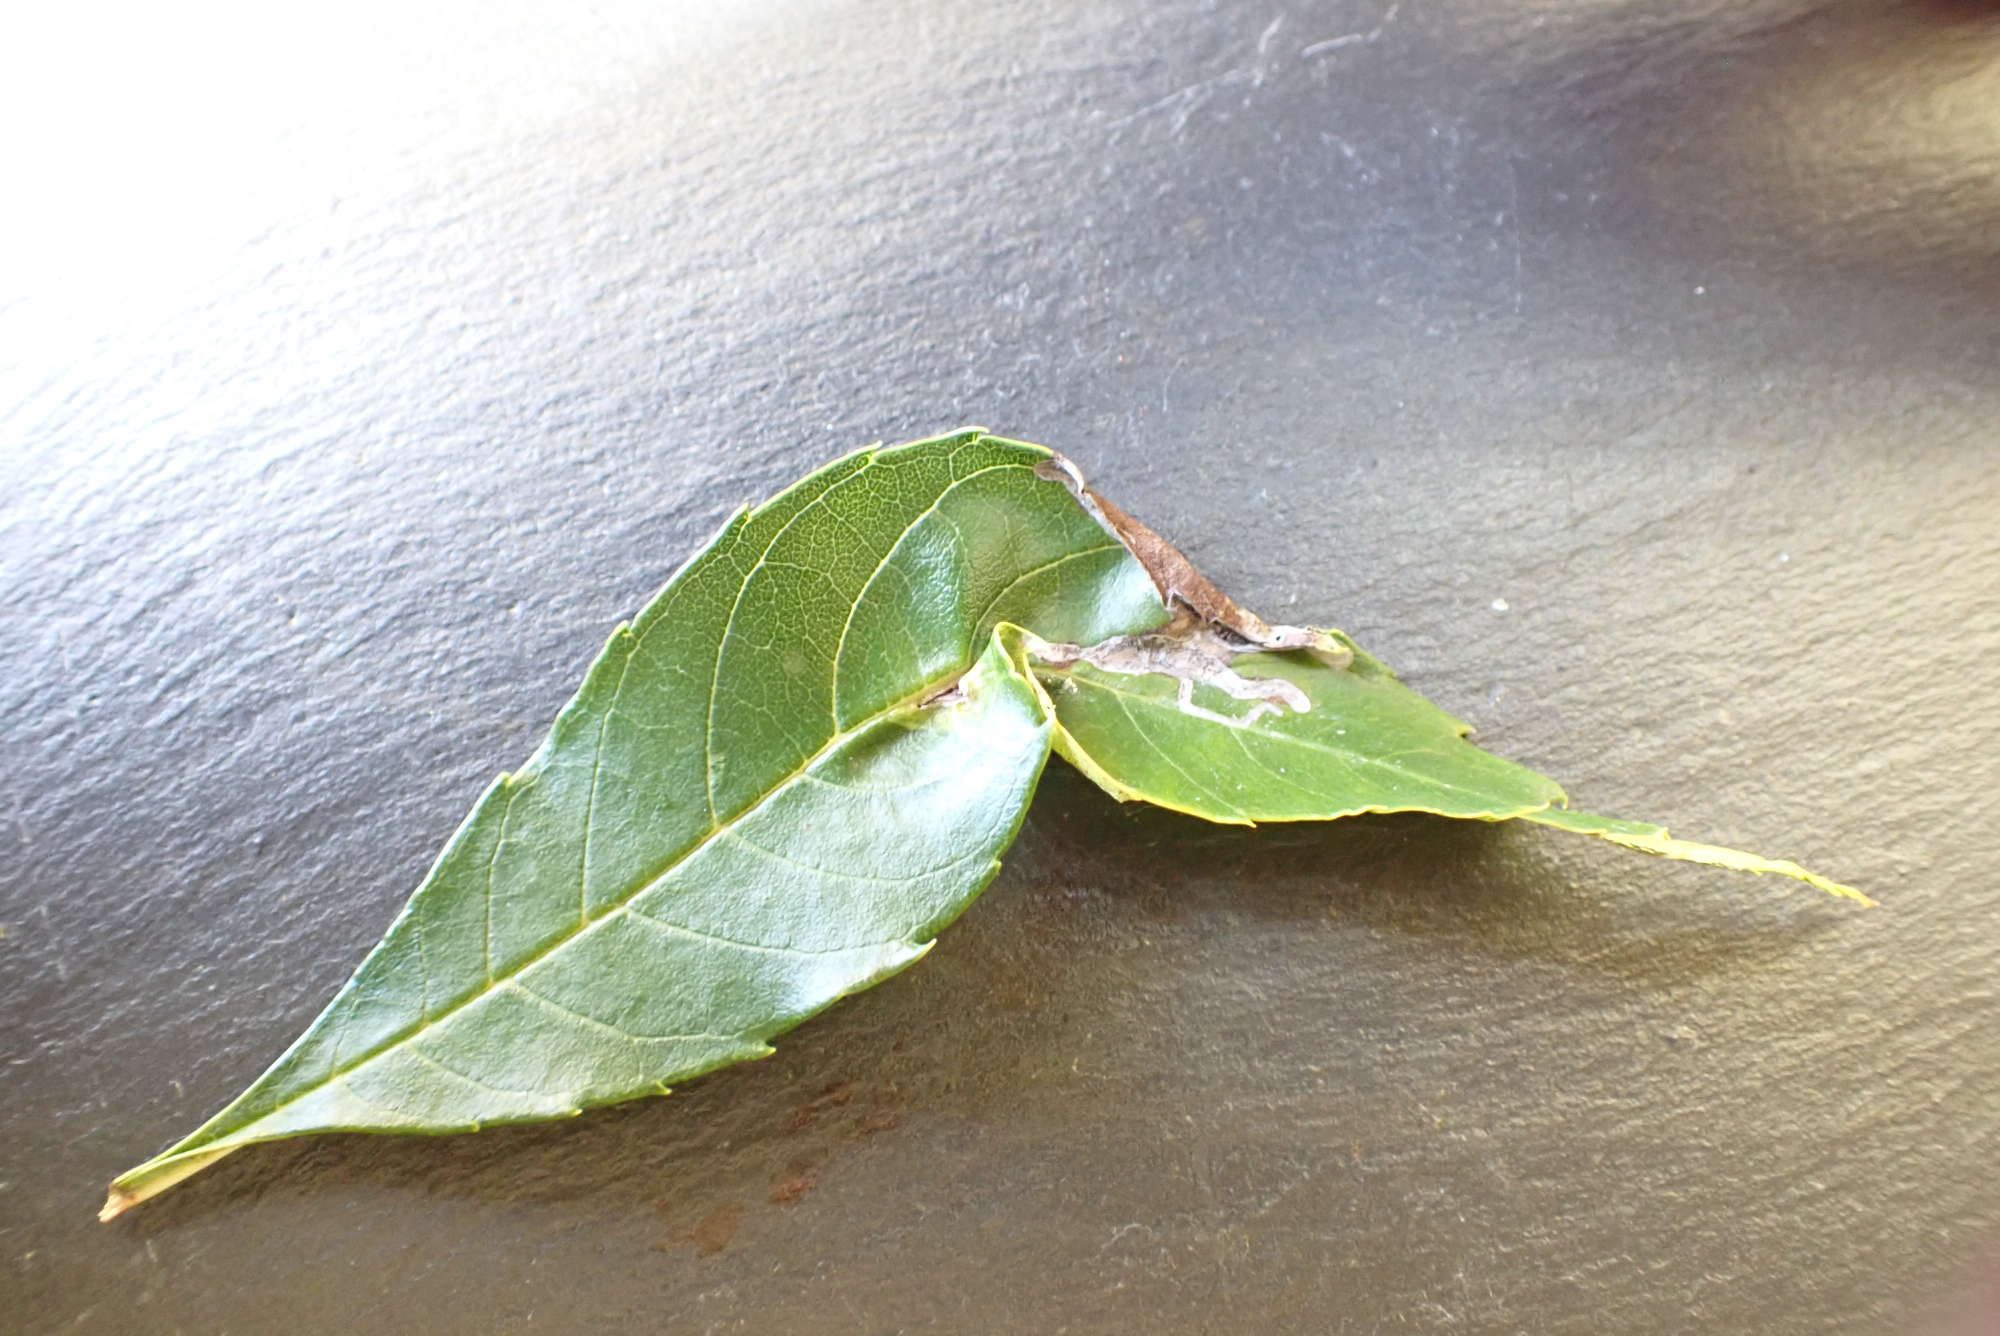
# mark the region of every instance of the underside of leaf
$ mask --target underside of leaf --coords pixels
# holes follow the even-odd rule
[[[1334,668],[1299,653],[1246,655],[1229,667],[1247,682],[1269,684],[1272,699],[1298,703],[1275,710],[1203,677],[1190,679],[1156,671],[1112,671],[1089,659],[1045,661],[1028,646],[1057,718],[1056,750],[1114,794],[1229,824],[1330,819],[1370,812],[1422,812],[1497,821],[1534,812],[1565,800],[1553,781],[1466,742],[1467,727],[1406,688],[1378,662],[1357,651],[1349,668]]]
[[[1414,812],[1488,821],[1520,819],[1599,838],[1657,856],[1797,879],[1837,896],[1872,905],[1862,893],[1791,863],[1671,838],[1662,827],[1573,811],[1555,782],[1470,744],[1468,727],[1400,683],[1388,669],[1340,636],[1352,656],[1347,667],[1336,667],[1321,653],[1217,653],[1213,635],[1199,625],[1185,625],[1096,647],[1024,645],[1057,719],[1055,750],[1120,801],[1143,801],[1221,823],[1326,820],[1363,813]]]

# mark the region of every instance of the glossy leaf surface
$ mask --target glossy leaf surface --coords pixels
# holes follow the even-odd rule
[[[1003,619],[1066,639],[1099,639],[1156,625],[1166,615],[1142,570],[1059,486],[1033,473],[1045,450],[972,432],[846,457],[729,523],[631,625],[619,628],[533,759],[489,787],[385,938],[302,1038],[240,1098],[188,1138],[114,1183],[107,1218],[245,1144],[327,1130],[442,1132],[556,1116],[667,1089],[667,1083],[769,1052],[770,1036],[911,962],[985,884],[1014,833],[1049,750],[1042,701],[989,641]]]

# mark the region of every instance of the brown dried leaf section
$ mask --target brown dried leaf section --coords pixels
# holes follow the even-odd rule
[[[1253,722],[1260,714],[1288,709],[1301,714],[1311,709],[1307,696],[1292,683],[1270,678],[1245,678],[1231,666],[1240,655],[1268,651],[1308,651],[1332,668],[1346,667],[1353,653],[1338,637],[1319,628],[1273,625],[1228,597],[1165,538],[1090,488],[1075,464],[1059,454],[1035,467],[1038,477],[1062,483],[1086,512],[1123,545],[1148,574],[1171,617],[1167,625],[1150,633],[1117,637],[1089,647],[1047,642],[1028,634],[1023,638],[1030,653],[1039,664],[1059,670],[1084,661],[1104,671],[1128,675],[1158,674],[1179,680],[1179,707],[1188,714],[1236,723]],[[1225,720],[1193,702],[1195,685],[1211,686],[1234,698],[1256,702],[1250,714],[1239,720]]]
[[[1253,612],[1238,605],[1196,569],[1182,553],[1159,534],[1090,488],[1073,462],[1058,453],[1034,468],[1038,476],[1063,483],[1086,512],[1123,544],[1148,573],[1174,620],[1155,637],[1213,627],[1225,641],[1235,640],[1235,650],[1311,650],[1337,667],[1351,661],[1351,652],[1321,629],[1269,624]]]

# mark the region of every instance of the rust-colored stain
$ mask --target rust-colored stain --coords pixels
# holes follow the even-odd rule
[[[702,1256],[712,1255],[725,1249],[732,1240],[743,1222],[745,1211],[743,1204],[731,1202],[718,1207],[706,1214],[689,1233],[688,1237]]]
[[[796,1133],[811,1127],[827,1109],[846,1105],[853,1099],[857,1088],[854,1081],[841,1081],[829,1085],[818,1095],[795,1108],[787,1121],[785,1129],[788,1133]]]
[[[865,1090],[855,1081],[842,1081],[828,1085],[820,1093],[793,1109],[785,1125],[785,1133],[796,1134],[815,1126],[829,1110],[841,1109],[865,1099],[868,1108],[855,1117],[848,1130],[851,1137],[867,1137],[899,1127],[902,1120],[901,1107],[907,1102],[903,1091],[893,1082],[872,1090]]]
[[[854,1137],[865,1137],[892,1130],[900,1126],[902,1119],[901,1110],[891,1107],[875,1107],[857,1118],[852,1129]]]
[[[773,1179],[768,1199],[771,1203],[779,1205],[794,1205],[819,1185],[818,1168],[811,1161],[793,1160],[784,1173]]]
[[[654,1246],[661,1251],[670,1251],[674,1245],[685,1242],[693,1244],[700,1256],[711,1256],[726,1249],[742,1224],[745,1216],[745,1208],[740,1202],[731,1202],[716,1207],[703,1216],[691,1229],[670,1235],[665,1241]]]

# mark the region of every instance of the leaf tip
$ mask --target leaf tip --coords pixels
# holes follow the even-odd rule
[[[1877,902],[1859,890],[1813,872],[1790,860],[1773,860],[1738,850],[1673,838],[1665,827],[1605,817],[1564,807],[1553,807],[1521,815],[1525,820],[1603,839],[1621,846],[1657,856],[1733,869],[1759,875],[1775,874],[1803,882],[1827,894],[1850,901],[1864,908],[1877,907]]]
[[[1879,908],[1879,902],[1858,889],[1801,869],[1800,879],[1829,894],[1852,901],[1862,908]]]
[[[99,1221],[110,1221],[130,1208],[156,1196],[239,1148],[239,1144],[226,1144],[205,1149],[165,1154],[132,1169],[112,1181],[105,1203],[98,1214]]]

